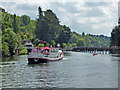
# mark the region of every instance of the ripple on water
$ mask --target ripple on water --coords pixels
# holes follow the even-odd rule
[[[20,56],[13,58],[10,60],[5,61],[3,65],[0,64],[1,69],[2,67],[2,72],[0,72],[0,75],[4,76],[2,77],[3,87],[10,88],[15,88],[13,87],[19,88],[23,87],[24,88],[46,88],[51,87],[68,88],[72,88],[70,87],[77,88],[116,88],[118,84],[118,62],[114,62],[113,59],[117,60],[115,59],[118,59],[110,55],[102,55],[102,54],[95,57],[91,54],[76,52],[65,52],[64,57],[63,59],[58,61],[52,62],[50,62],[46,64],[33,64],[29,65],[27,62],[27,56]]]

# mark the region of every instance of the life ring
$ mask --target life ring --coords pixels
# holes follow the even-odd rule
[[[38,62],[38,58],[34,58],[34,61],[37,62]]]

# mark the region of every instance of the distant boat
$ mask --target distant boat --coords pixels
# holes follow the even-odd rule
[[[94,53],[93,56],[97,56],[97,53]]]
[[[28,57],[28,61],[29,65],[31,63],[47,63],[49,61],[55,61],[60,60],[64,57],[63,54],[62,50],[59,50],[59,48],[52,48],[46,47],[42,48],[38,47],[40,48],[34,48],[31,53],[29,53]]]

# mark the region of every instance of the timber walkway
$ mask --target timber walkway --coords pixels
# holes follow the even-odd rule
[[[74,47],[70,49],[72,50],[70,51],[83,52],[95,53],[106,54],[118,54],[119,53],[120,55],[120,47],[116,47],[112,48],[108,47]]]

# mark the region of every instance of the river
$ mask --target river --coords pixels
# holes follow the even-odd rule
[[[27,56],[27,55],[18,56],[11,58],[3,58],[2,62],[0,62],[0,69],[2,69],[2,71],[0,73],[1,76],[2,74],[2,88],[54,88],[52,87],[57,88],[118,88],[118,63],[120,58],[109,54],[98,54],[98,56],[94,56],[90,53],[74,52],[70,52],[64,52],[64,57],[62,60],[51,62],[46,63],[42,64],[34,64],[28,65]]]

